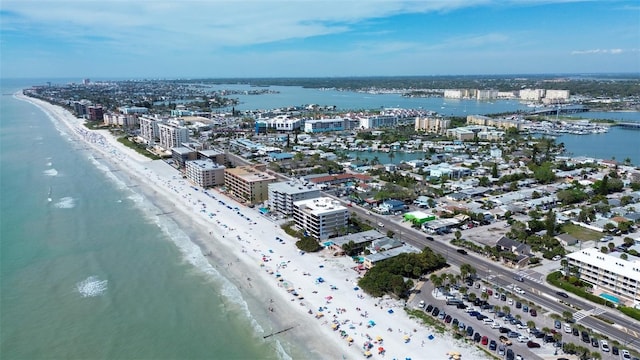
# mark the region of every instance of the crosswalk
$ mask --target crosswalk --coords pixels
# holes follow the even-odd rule
[[[520,276],[530,281],[541,284],[543,283],[543,280],[541,280],[543,275],[534,271],[521,271],[515,274],[518,276]]]
[[[589,316],[595,316],[600,315],[607,312],[607,310],[603,308],[598,307],[594,307],[594,308],[587,310],[582,310],[578,311],[573,314],[573,318],[577,321],[579,321]]]

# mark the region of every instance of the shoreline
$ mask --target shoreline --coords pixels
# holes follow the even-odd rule
[[[348,359],[363,358],[362,345],[366,342],[375,343],[371,351],[373,358],[423,358],[425,350],[430,352],[430,358],[446,359],[448,351],[455,350],[463,354],[463,359],[476,359],[488,357],[474,347],[453,339],[450,334],[434,334],[436,338],[428,341],[428,347],[424,347],[425,341],[434,331],[409,318],[403,309],[404,303],[386,298],[372,298],[356,287],[357,275],[351,268],[355,265],[347,258],[336,258],[326,251],[304,255],[294,246],[294,241],[276,225],[255,210],[236,203],[216,190],[205,190],[197,188],[179,176],[179,172],[161,160],[150,160],[121,144],[106,130],[89,130],[84,127],[82,119],[78,119],[61,107],[19,94],[17,98],[32,103],[72,131],[72,136],[82,139],[108,163],[119,168],[129,181],[138,184],[143,197],[173,220],[200,250],[201,254],[185,259],[203,271],[216,271],[232,283],[239,292],[248,312],[247,317],[256,322],[261,330],[256,329],[256,339],[293,327],[287,331],[268,337],[262,341],[273,342],[282,357]],[[384,342],[371,339],[384,336]],[[284,243],[276,241],[276,237],[284,238]],[[384,347],[384,352],[378,352],[378,347]],[[346,337],[341,336],[340,331],[345,331]]]

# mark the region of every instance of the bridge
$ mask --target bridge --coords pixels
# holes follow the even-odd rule
[[[623,128],[634,129],[640,129],[640,122],[619,122],[615,125]]]
[[[546,115],[567,114],[572,114],[586,112],[590,111],[587,107],[581,106],[567,106],[565,107],[546,108],[535,110],[530,112],[531,115]]]

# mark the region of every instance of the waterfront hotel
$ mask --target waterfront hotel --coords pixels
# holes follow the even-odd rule
[[[640,261],[637,260],[633,261],[625,260],[612,255],[602,253],[596,248],[588,248],[566,255],[570,267],[577,267],[580,279],[593,285],[593,294],[602,297],[616,304],[631,306],[640,305],[640,295],[639,291],[640,277]]]

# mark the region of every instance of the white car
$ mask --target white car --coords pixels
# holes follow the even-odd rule
[[[493,322],[492,324],[491,322],[491,327],[492,329],[496,329],[502,327],[500,326],[502,325],[497,322]]]
[[[570,325],[568,324],[564,324],[564,329],[565,333],[572,333],[572,330]]]
[[[382,222],[378,222],[378,226],[380,227],[384,227],[384,224]]]
[[[520,335],[517,339],[518,341],[522,343],[527,342],[531,339],[530,338],[526,336],[522,335]]]
[[[514,301],[513,303],[513,299],[509,298],[508,300],[508,304],[511,305],[513,305]]]
[[[620,352],[622,359],[631,359],[631,356],[628,350],[624,349],[620,350]]]
[[[608,343],[606,340],[601,340],[601,350],[604,352],[609,352],[610,350]]]
[[[516,327],[519,329],[528,329],[528,326],[526,324],[520,323],[522,324],[518,324]]]
[[[525,291],[517,286],[514,288],[515,292],[517,292],[519,294],[524,294],[525,292]]]
[[[419,308],[424,308],[425,306],[425,301],[423,300],[422,299],[419,303]]]

